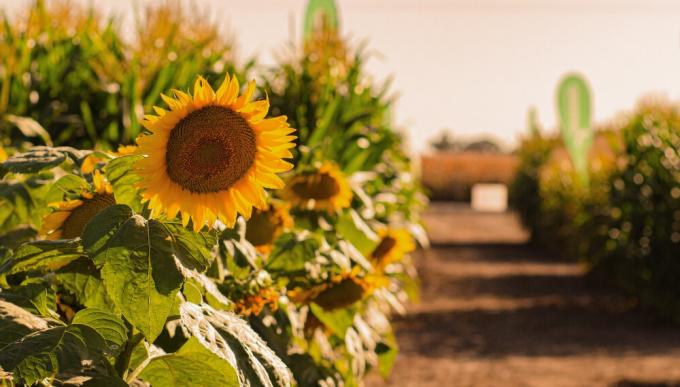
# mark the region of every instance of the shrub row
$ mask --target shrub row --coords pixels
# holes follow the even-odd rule
[[[677,284],[680,277],[680,106],[664,101],[643,101],[633,112],[618,118],[597,133],[595,143],[589,155],[591,180],[589,187],[579,185],[567,154],[558,139],[535,135],[525,140],[518,149],[521,161],[518,174],[511,188],[511,201],[520,213],[523,221],[532,231],[534,240],[558,254],[577,257],[585,262],[595,278],[616,285],[666,316],[680,321],[680,289]]]

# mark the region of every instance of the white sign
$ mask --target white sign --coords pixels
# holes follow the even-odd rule
[[[503,184],[476,184],[472,186],[471,197],[471,206],[473,210],[491,212],[503,212],[507,210],[508,194],[507,187]]]

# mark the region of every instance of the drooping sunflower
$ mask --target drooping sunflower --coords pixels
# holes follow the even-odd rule
[[[256,209],[246,224],[246,229],[245,238],[260,252],[264,254],[268,253],[272,250],[273,243],[280,234],[285,230],[293,227],[294,222],[289,212],[289,204],[278,201],[273,201],[266,210],[260,210]]]
[[[284,190],[282,191],[281,196],[293,205],[304,209],[313,210],[324,210],[331,213],[350,206],[352,197],[352,191],[347,180],[335,163],[327,162],[316,170],[311,172],[307,171],[294,176],[288,181]]]
[[[333,310],[347,307],[361,300],[370,295],[373,290],[384,285],[385,279],[381,277],[371,276],[360,276],[358,267],[348,272],[331,277],[327,282],[312,287],[308,289],[296,289],[289,291],[288,297],[295,302],[305,304],[313,302],[326,310]]]
[[[85,225],[98,213],[102,210],[110,206],[115,204],[115,199],[112,193],[112,187],[97,170],[93,176],[93,190],[82,191],[79,199],[70,200],[53,203],[48,205],[56,210],[44,218],[40,234],[49,240],[66,239],[70,239],[80,237]]]
[[[387,227],[378,231],[380,239],[379,243],[370,254],[370,259],[376,268],[382,269],[389,264],[401,260],[405,254],[407,254],[415,249],[415,245],[412,237],[408,231],[404,229],[394,229]]]
[[[267,205],[265,188],[282,188],[285,184],[276,174],[292,169],[292,165],[282,159],[292,157],[291,149],[295,138],[285,116],[264,119],[270,106],[268,100],[250,101],[255,89],[255,81],[250,82],[245,93],[239,97],[239,84],[236,78],[227,76],[216,92],[201,76],[195,81],[193,95],[175,90],[175,99],[162,95],[170,110],[154,107],[156,114],[146,116],[143,124],[150,133],[137,139],[138,153],[147,156],[136,164],[135,170],[142,178],[140,185],[143,199],[148,202],[153,216],[164,214],[173,219],[179,212],[185,226],[192,220],[194,229],[199,230],[206,222],[211,223],[218,219],[232,228],[239,213],[249,219],[253,207],[264,209]]]

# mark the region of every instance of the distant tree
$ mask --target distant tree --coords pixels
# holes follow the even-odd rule
[[[439,152],[453,152],[461,150],[462,146],[460,142],[453,141],[450,134],[449,130],[443,130],[441,134],[438,139],[431,141],[430,143],[433,148]]]
[[[469,143],[464,147],[464,151],[467,151],[483,153],[500,153],[501,149],[499,145],[493,141],[486,139],[482,140],[474,141]]]

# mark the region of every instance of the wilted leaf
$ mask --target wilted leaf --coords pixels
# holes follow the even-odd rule
[[[188,331],[204,346],[217,356],[229,362],[233,368],[238,371],[238,378],[242,385],[283,386],[289,386],[291,382],[290,372],[286,366],[248,324],[248,323],[233,313],[216,310],[206,304],[200,305],[185,302],[180,305],[180,321],[183,327]]]

